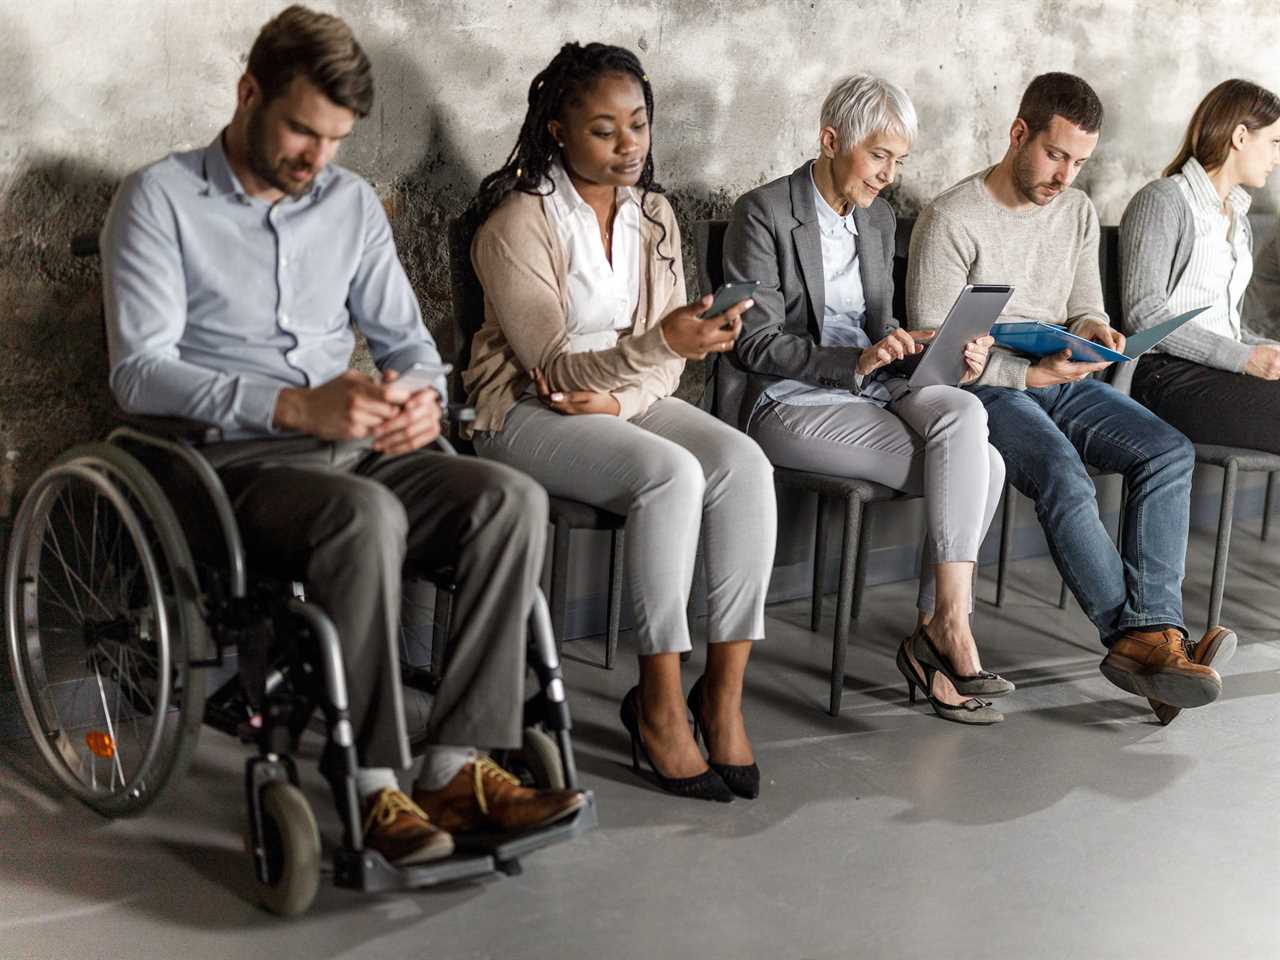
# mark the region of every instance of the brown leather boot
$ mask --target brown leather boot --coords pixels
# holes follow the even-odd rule
[[[1220,626],[1210,627],[1199,643],[1195,644],[1191,661],[1206,666],[1223,665],[1231,659],[1237,646],[1237,636],[1233,630]],[[1162,726],[1167,725],[1180,714],[1182,708],[1150,699],[1149,703]]]
[[[1116,641],[1099,666],[1103,675],[1114,684],[1129,692],[1181,708],[1201,706],[1215,700],[1221,691],[1221,678],[1212,668],[1192,661],[1187,657],[1185,642],[1180,630],[1170,629],[1162,631],[1129,631]]]
[[[523,787],[517,779],[486,756],[481,755],[474,761],[467,763],[444,788],[434,791],[414,790],[413,799],[437,825],[453,834],[463,834],[495,831],[513,833],[548,825],[568,816],[585,806],[586,796],[579,790],[540,790]]]
[[[391,864],[399,866],[421,863],[450,856],[454,849],[454,842],[449,834],[431,823],[427,815],[398,789],[385,788],[364,800],[364,844],[378,852]]]

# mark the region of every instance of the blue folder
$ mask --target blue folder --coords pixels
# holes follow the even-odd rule
[[[1042,357],[1071,349],[1071,360],[1079,362],[1126,362],[1137,358],[1163,340],[1187,322],[1210,307],[1204,306],[1187,312],[1127,338],[1124,351],[1118,352],[1069,332],[1065,327],[1040,321],[1010,321],[993,324],[991,334],[999,345],[1031,357]]]

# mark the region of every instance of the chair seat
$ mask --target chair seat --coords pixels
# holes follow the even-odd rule
[[[1238,469],[1248,471],[1280,471],[1280,455],[1249,448],[1203,444],[1195,444],[1196,461],[1200,463],[1225,467],[1228,462],[1234,462]]]
[[[825,496],[854,496],[866,502],[882,501],[910,496],[881,484],[864,479],[811,472],[775,466],[774,477],[777,482],[786,486],[813,491]]]
[[[626,517],[598,507],[576,500],[549,496],[550,517],[553,524],[567,526],[574,529],[601,530],[619,530],[625,526]]]

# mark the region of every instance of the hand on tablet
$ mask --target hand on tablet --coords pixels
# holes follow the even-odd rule
[[[989,356],[989,352],[994,343],[994,338],[989,335],[971,341],[965,345],[964,353],[966,372],[961,381],[961,385],[967,385],[977,380],[984,370]]]
[[[864,377],[884,366],[897,360],[919,353],[925,348],[921,340],[928,338],[918,337],[900,328],[894,330],[880,341],[862,350],[856,364],[856,370],[859,375]]]

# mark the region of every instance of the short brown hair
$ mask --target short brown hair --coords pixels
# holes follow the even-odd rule
[[[1233,133],[1242,124],[1251,132],[1270,125],[1280,118],[1280,98],[1259,85],[1240,79],[1229,79],[1214,87],[1204,98],[1195,110],[1178,153],[1162,174],[1167,177],[1178,172],[1193,155],[1206,171],[1217,169],[1225,163],[1229,155]]]
[[[1016,115],[1026,123],[1032,138],[1048,128],[1054,116],[1059,116],[1088,133],[1094,133],[1100,129],[1103,118],[1103,107],[1096,93],[1086,81],[1074,75],[1060,72],[1050,72],[1035,77],[1025,90]]]
[[[259,83],[266,102],[283,95],[295,76],[302,74],[336,104],[351,110],[361,117],[367,116],[373,104],[374,88],[369,60],[348,26],[342,19],[295,4],[288,7],[263,26],[249,53],[247,70]]]

